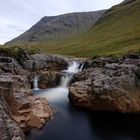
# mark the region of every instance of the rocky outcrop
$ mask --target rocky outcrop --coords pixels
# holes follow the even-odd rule
[[[20,74],[20,71],[32,71],[36,72],[42,70],[61,70],[66,69],[66,68],[68,65],[68,60],[66,57],[58,55],[40,54],[38,50],[34,50],[31,48],[29,49],[17,47],[17,48],[12,47],[14,48],[7,48],[7,50],[6,51],[4,47],[1,51],[0,49],[0,69],[7,73],[12,73],[17,72],[17,74]],[[36,51],[38,52],[33,52]],[[24,75],[26,75],[25,73]]]
[[[40,75],[38,83],[39,88],[44,89],[53,87],[58,86],[59,82],[60,82],[61,74],[59,72],[53,71],[44,71],[46,72],[42,72]]]
[[[32,128],[40,128],[48,121],[52,118],[53,114],[52,108],[50,108],[48,103],[46,99],[45,98],[41,98],[32,96],[28,96],[28,99],[30,103],[30,107],[26,106],[23,106],[25,107],[19,109],[17,113],[14,115],[14,119],[18,122],[23,131],[27,131],[31,129]]]
[[[13,117],[19,124],[23,131],[27,131],[28,130],[32,127],[41,128],[45,123],[48,120],[52,117],[53,112],[51,108],[49,106],[47,100],[42,98],[36,97],[34,97],[31,91],[28,87],[29,87],[28,81],[26,77],[14,76],[15,75],[10,76],[10,74],[8,77],[4,76],[0,78],[1,94],[4,98],[6,102],[8,105],[9,109],[11,112]],[[4,89],[2,88],[5,87]]]
[[[7,74],[7,73],[20,75],[24,75],[28,76],[29,74],[29,72],[23,69],[15,59],[10,57],[0,56],[0,69],[3,74]]]
[[[25,140],[24,135],[22,131],[18,125],[15,121],[11,116],[10,111],[6,102],[5,101],[5,100],[1,94],[0,97],[0,111],[1,109],[0,114],[0,137],[1,137],[0,139],[3,140]]]
[[[66,69],[66,68],[68,64],[68,62],[66,58],[61,56],[54,55],[38,54],[33,54],[35,55],[30,55],[30,57],[25,57],[27,58],[23,60],[21,64],[24,69],[32,71],[48,70],[59,70]]]
[[[33,94],[30,88],[29,80],[28,78],[30,74],[30,71],[24,70],[15,59],[8,57],[1,56],[0,59],[0,106],[1,110],[0,117],[0,135],[2,140],[22,140],[24,139],[24,135],[22,131],[28,131],[33,127],[37,128],[41,128],[47,121],[51,119],[53,115],[53,111],[51,107],[49,105],[47,100],[46,99],[33,96]]]
[[[0,116],[0,130],[1,130],[0,132],[1,140],[10,140],[8,139],[15,140],[24,140],[24,135],[18,124],[16,122],[12,117],[11,107],[16,108],[18,104],[17,103],[13,95],[8,93],[10,93],[10,85],[11,81],[8,82],[4,81],[0,81],[0,111],[1,109]]]
[[[140,112],[140,75],[139,77],[140,69],[140,57],[139,55],[135,55],[135,57],[131,55],[132,56],[128,56],[121,58],[102,58],[98,58],[94,60],[90,60],[91,65],[84,69],[83,72],[77,74],[74,79],[75,81],[70,88],[70,92],[69,96],[72,102],[77,106],[81,106],[87,108],[91,110],[101,110],[110,111],[127,112],[131,113],[132,112]]]

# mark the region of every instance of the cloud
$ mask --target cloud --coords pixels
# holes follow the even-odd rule
[[[19,35],[28,29],[38,21],[44,16],[51,16],[56,15],[73,12],[92,11],[110,8],[112,6],[119,3],[124,0],[57,0],[57,2],[52,0],[5,0],[3,1],[1,1],[0,8],[0,43],[4,43]]]

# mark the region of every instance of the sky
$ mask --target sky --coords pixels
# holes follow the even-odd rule
[[[77,12],[94,11],[103,9],[107,9],[113,6],[114,5],[118,4],[124,0],[1,0],[0,9],[0,44],[2,44],[16,37],[27,30],[42,18],[42,17],[47,16],[51,16],[58,15],[66,13]]]

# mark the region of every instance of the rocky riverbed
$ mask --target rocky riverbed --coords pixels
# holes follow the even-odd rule
[[[20,56],[18,60],[9,56],[8,55],[4,53],[0,53],[0,106],[1,110],[0,119],[0,127],[1,131],[0,132],[1,140],[9,140],[7,139],[16,140],[24,140],[24,132],[28,131],[32,128],[40,128],[48,121],[53,118],[53,110],[50,106],[47,100],[47,99],[34,96],[31,87],[33,80],[34,76],[38,74],[42,76],[41,77],[39,83],[39,84],[41,88],[47,88],[43,86],[45,86],[49,83],[48,87],[49,86],[55,86],[54,80],[56,80],[55,76],[56,75],[51,73],[52,76],[53,74],[55,78],[51,80],[50,77],[48,79],[47,75],[51,76],[48,71],[54,69],[54,70],[63,69],[67,65],[66,61],[62,58],[57,56],[53,56],[41,54],[29,55],[27,51],[23,49],[23,51]],[[46,75],[47,78],[47,84],[43,81],[45,77],[42,75]],[[57,76],[59,76],[58,73]]]
[[[6,140],[10,139],[15,140],[24,140],[24,132],[28,131],[32,128],[40,128],[48,121],[53,118],[53,110],[48,103],[47,99],[38,97],[33,95],[32,89],[33,85],[34,77],[38,75],[38,84],[40,89],[44,89],[52,87],[56,87],[60,83],[60,79],[62,75],[61,71],[67,68],[69,61],[77,61],[81,64],[84,63],[83,71],[77,73],[72,80],[72,83],[69,90],[69,98],[75,106],[82,107],[88,109],[92,111],[98,110],[99,111],[113,111],[131,113],[140,113],[140,54],[134,54],[121,57],[115,58],[108,57],[104,58],[103,57],[91,59],[82,59],[72,58],[68,59],[61,56],[54,56],[43,54],[39,54],[29,55],[27,51],[23,49],[22,53],[20,54],[19,59],[9,56],[8,54],[0,53],[0,106],[1,110],[0,119],[0,132],[1,140]]]
[[[139,113],[140,111],[140,55],[136,54],[131,54],[133,55],[128,55],[123,57],[117,58],[98,58],[86,61],[85,63],[84,70],[81,72],[75,75],[74,82],[71,86],[70,89],[69,97],[73,104],[77,106],[86,108],[90,110],[114,111],[120,112],[135,113]]]

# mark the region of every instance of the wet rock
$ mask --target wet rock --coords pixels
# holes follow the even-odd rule
[[[14,83],[18,82],[15,80],[19,79],[19,76],[13,78],[13,74],[11,77],[4,77],[0,79],[0,86],[1,90],[0,95],[2,95],[5,100],[6,103],[8,103],[9,110],[11,111],[11,114],[15,120],[21,127],[24,130],[22,131],[27,131],[31,129],[33,127],[39,128],[43,126],[44,124],[44,120],[45,122],[47,121],[52,117],[53,113],[52,109],[50,108],[47,100],[37,97],[32,96],[34,95],[27,94],[27,90],[22,90],[20,84],[18,85]],[[24,82],[27,80],[23,81],[21,80],[23,83],[23,87],[22,88],[24,88]],[[26,86],[26,87],[28,90],[28,86]],[[46,108],[49,108],[47,111]],[[26,84],[28,85],[28,83]]]
[[[107,57],[105,58],[99,57],[99,58],[88,60],[85,61],[84,69],[85,68],[89,68],[98,67],[103,67],[107,64],[118,63],[122,63],[123,59],[124,58],[116,58],[114,57],[110,58],[112,57],[108,58]]]
[[[140,59],[140,56],[137,54],[128,54],[126,57],[130,59]]]
[[[22,115],[24,116],[14,116],[14,119],[19,123],[20,123],[26,120],[26,122],[30,120],[30,116],[26,115]]]
[[[66,68],[68,64],[67,59],[63,57],[59,56],[52,55],[40,54],[36,54],[34,55],[30,55],[32,56],[28,59],[27,59],[24,61],[22,63],[23,68],[29,70],[33,71],[46,70],[61,70]]]
[[[0,60],[0,70],[4,72],[2,73],[8,73],[20,75],[24,75],[28,76],[29,74],[29,72],[28,72],[21,67],[17,61],[13,58],[7,57],[2,57],[1,55]]]
[[[10,57],[8,57],[0,56],[0,63],[12,63],[13,59]]]
[[[30,115],[30,119],[27,123],[28,126],[35,128],[41,128],[42,127],[42,123],[40,119],[38,119],[40,118],[35,115],[31,114]]]
[[[132,58],[126,63],[127,58],[120,62],[120,57],[118,62],[116,59],[113,63],[106,63],[106,64],[99,67],[99,65],[96,66],[94,65],[91,67],[83,70],[83,72],[76,74],[74,78],[74,83],[71,85],[70,90],[69,96],[72,102],[77,106],[79,106],[87,108],[91,110],[98,110],[113,111],[134,113],[135,112],[140,112],[140,84],[139,69],[140,69],[139,65],[140,59],[136,59],[138,60],[136,62],[134,58],[135,63],[131,63]],[[102,61],[104,62],[104,59],[99,60]],[[97,60],[92,60],[95,61]]]
[[[90,89],[91,91],[90,82],[88,81],[79,81],[81,82],[77,82],[73,84],[72,85],[70,89],[70,92],[69,97],[72,102],[77,106],[86,107],[88,107],[90,102],[90,98],[89,93],[91,93]]]
[[[20,105],[18,109],[21,110],[29,109],[30,107],[31,106],[29,101],[26,101]]]
[[[47,72],[42,72],[40,75],[38,83],[39,87],[39,88],[44,89],[54,87],[58,85],[60,81],[61,75],[59,72],[51,71],[45,71]]]
[[[13,69],[7,67],[3,67],[2,70],[3,71],[6,73],[13,73]]]
[[[4,100],[2,100],[2,103],[6,104],[8,109],[3,111],[3,115],[4,115],[8,112],[9,112],[9,116],[7,117],[13,117],[11,125],[13,125],[13,129],[15,127],[14,124],[18,125],[17,126],[17,132],[13,133],[12,130],[5,130],[2,129],[8,128],[9,129],[11,129],[11,127],[9,128],[9,125],[7,122],[3,122],[5,123],[5,128],[4,128],[3,127],[3,125],[0,121],[0,129],[1,129],[4,131],[2,140],[7,140],[9,139],[14,140],[18,140],[23,139],[18,136],[20,130],[23,135],[21,129],[24,131],[28,131],[33,127],[39,128],[43,126],[47,120],[48,121],[53,115],[53,111],[49,106],[47,100],[46,100],[39,98],[34,97],[32,91],[31,92],[28,76],[30,75],[30,71],[24,70],[13,58],[11,63],[8,57],[8,61],[5,57],[0,63],[0,70],[2,74],[0,76],[0,97],[2,96]],[[51,110],[45,110],[44,106],[48,107]],[[40,104],[41,105],[33,103],[37,100]],[[37,112],[41,112],[39,116]],[[4,119],[0,115],[0,119]],[[35,114],[35,110],[37,110],[36,112]],[[17,133],[17,135],[14,134]],[[10,71],[5,71],[8,70]],[[23,137],[24,139],[24,134]]]

